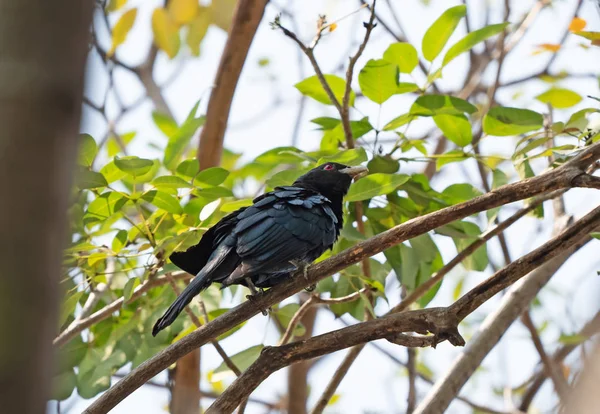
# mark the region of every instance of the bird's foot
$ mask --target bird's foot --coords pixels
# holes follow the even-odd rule
[[[307,292],[313,292],[316,288],[316,284],[312,284],[308,286],[304,289]]]
[[[309,280],[308,275],[308,264],[305,263],[300,261],[292,261],[289,263],[292,263],[298,270],[302,271],[303,275],[306,280]]]
[[[247,279],[246,277],[246,282],[251,292],[251,294],[245,297],[249,300],[256,300],[258,296],[262,295],[264,291],[263,289],[258,290],[249,277]],[[262,308],[261,313],[265,316],[267,316],[269,311],[271,311],[271,307],[266,310]]]

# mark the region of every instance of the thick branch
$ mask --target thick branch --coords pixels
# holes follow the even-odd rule
[[[550,279],[571,255],[591,239],[586,235],[589,230],[587,220],[590,216],[597,214],[597,209],[540,248],[529,254],[530,259],[537,261],[536,265],[539,266],[547,256],[541,259],[536,254],[546,246],[553,245],[559,250],[560,254],[533,271],[530,275],[513,286],[504,297],[498,309],[485,319],[479,330],[443,377],[439,379],[428,395],[417,408],[415,412],[421,414],[439,412],[443,412],[459,392],[462,387],[481,363],[485,357],[498,342],[504,333]],[[569,245],[556,245],[556,240],[566,238],[565,234],[577,227],[582,230],[576,242]],[[519,266],[522,258],[510,265]],[[477,286],[471,293],[479,288]]]
[[[492,296],[489,292],[498,292],[506,287],[507,281],[514,283],[532,270],[558,255],[565,256],[565,251],[572,253],[572,247],[583,238],[589,240],[589,232],[600,224],[600,206],[554,238],[537,249],[507,266],[483,283],[473,289],[448,308],[433,308],[401,313],[361,323],[301,341],[278,347],[265,348],[258,360],[245,371],[208,409],[207,413],[229,413],[272,373],[296,361],[309,359],[382,338],[403,346],[436,346],[440,341],[448,340],[454,345],[464,345],[464,341],[458,332],[458,323],[465,317],[464,312],[466,308],[472,312],[484,302],[479,300],[479,295],[488,299]],[[402,332],[433,333],[433,336],[421,337],[402,335]],[[483,285],[487,286],[485,292],[480,289]],[[557,270],[553,268],[550,276]]]
[[[238,80],[250,46],[263,15],[268,0],[239,0],[234,14],[232,27],[223,52],[214,84],[214,89],[211,95],[206,114],[206,122],[201,132],[197,157],[202,168],[206,168],[209,163],[218,165],[220,162],[224,136],[231,104]]]
[[[350,248],[335,256],[309,267],[307,277],[294,277],[251,301],[245,302],[162,351],[139,366],[105,393],[90,406],[86,412],[91,413],[107,412],[141,385],[167,367],[183,355],[205,344],[211,339],[225,332],[253,316],[308,286],[347,267],[399,243],[449,223],[489,209],[558,189],[571,187],[574,179],[583,173],[584,169],[600,157],[600,143],[596,143],[557,169],[529,179],[503,186],[493,191],[466,202],[445,208],[421,217],[415,218],[377,235]]]

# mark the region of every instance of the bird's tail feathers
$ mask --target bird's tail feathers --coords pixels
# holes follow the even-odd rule
[[[211,283],[208,273],[201,271],[189,284],[179,296],[171,305],[167,310],[162,317],[158,319],[153,328],[152,335],[155,336],[161,331],[173,323],[178,316],[192,300],[197,295],[203,290],[207,288]]]

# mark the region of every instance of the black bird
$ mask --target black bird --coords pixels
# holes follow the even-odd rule
[[[214,282],[219,282],[224,287],[233,284],[244,284],[255,294],[257,288],[271,287],[281,282],[292,273],[307,266],[333,245],[338,237],[343,222],[343,198],[347,193],[353,178],[366,174],[367,169],[361,166],[351,167],[336,163],[326,163],[315,168],[299,178],[290,186],[279,187],[253,200],[253,205],[238,210],[226,216],[206,232],[198,244],[183,252],[175,252],[170,257],[171,261],[183,270],[196,276],[153,327],[153,336],[171,324],[194,297]]]

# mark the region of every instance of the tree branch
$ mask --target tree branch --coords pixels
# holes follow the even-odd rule
[[[548,376],[545,369],[541,369],[533,378],[530,382],[532,383],[523,395],[519,409],[524,412],[527,412],[532,401]],[[598,312],[578,333],[577,335],[585,338],[589,338],[600,331],[600,312]],[[582,343],[564,344],[552,354],[552,360],[554,364],[559,364],[574,350]]]
[[[521,320],[529,332],[537,352],[544,367],[548,376],[552,379],[555,390],[559,396],[560,400],[564,403],[566,400],[569,393],[569,386],[562,374],[557,368],[552,359],[548,357],[548,356],[544,349],[543,344],[528,310],[525,310],[521,316]]]
[[[396,344],[412,347],[435,346],[440,342],[447,340],[455,346],[461,346],[465,343],[458,330],[458,323],[496,293],[523,277],[536,268],[560,254],[572,253],[572,247],[583,239],[589,240],[589,232],[600,224],[600,206],[591,212],[551,240],[532,252],[513,262],[467,293],[452,305],[446,308],[433,308],[410,311],[360,323],[305,340],[278,347],[265,347],[258,359],[207,409],[207,414],[214,413],[225,414],[231,412],[261,383],[271,374],[291,363],[316,357],[375,340],[385,338]],[[431,332],[432,336],[412,336],[401,334],[405,332],[415,332],[421,334]]]
[[[596,143],[584,150],[578,155],[558,168],[535,177],[500,187],[490,192],[463,203],[448,207],[420,217],[415,218],[359,243],[335,256],[310,266],[306,278],[297,275],[250,301],[243,303],[155,355],[139,366],[90,405],[86,413],[100,413],[108,411],[145,382],[167,367],[181,356],[205,344],[212,338],[216,337],[274,304],[279,302],[306,287],[349,266],[383,251],[388,248],[409,239],[449,223],[492,208],[559,189],[571,187],[574,179],[584,173],[584,169],[600,157],[600,143]]]
[[[265,10],[267,0],[240,0],[235,10],[231,29],[222,55],[214,84],[215,87],[211,95],[206,114],[206,122],[203,127],[200,136],[200,141],[197,155],[201,168],[206,168],[210,165],[220,165],[223,142],[233,96],[250,46]]]
[[[448,371],[436,383],[427,396],[416,409],[415,413],[421,414],[433,412],[443,412],[455,397],[483,360],[522,311],[533,299],[562,265],[566,262],[571,255],[591,239],[587,234],[590,230],[590,223],[583,223],[597,213],[599,209],[595,210],[551,240],[542,247],[554,245],[555,250],[552,250],[554,258],[549,261],[547,256],[539,257],[540,247],[507,267],[518,266],[527,257],[539,267],[526,278],[513,286],[504,297],[498,309],[486,318],[478,331]],[[565,233],[570,233],[576,226],[583,229],[579,236],[569,238]],[[564,244],[557,245],[556,240],[569,240],[568,245]],[[563,218],[562,223],[555,228],[565,228],[567,220]],[[479,290],[480,285],[463,297],[470,296],[470,293]],[[458,308],[457,303],[450,307]]]

